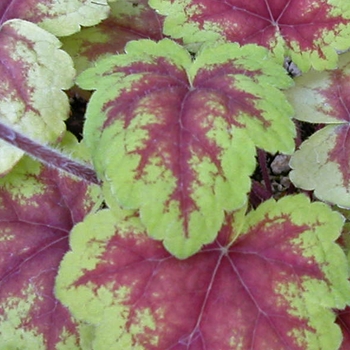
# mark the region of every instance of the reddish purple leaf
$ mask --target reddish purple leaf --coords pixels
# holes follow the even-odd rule
[[[298,0],[281,1],[269,0],[244,1],[240,0],[217,1],[206,0],[150,0],[150,5],[167,17],[164,24],[164,33],[175,38],[182,38],[185,43],[204,42],[210,40],[219,40],[223,38],[228,41],[242,44],[255,43],[267,47],[279,55],[289,55],[303,71],[307,70],[311,65],[319,69],[335,67],[336,61],[336,54],[335,49],[348,49],[350,36],[350,29],[349,8],[347,2],[342,0],[334,1],[322,0],[318,1]]]
[[[74,321],[69,312],[54,296],[54,283],[58,267],[63,256],[68,249],[68,235],[73,226],[84,218],[86,214],[92,210],[96,204],[98,188],[82,181],[78,181],[52,169],[46,168],[27,158],[23,158],[13,171],[1,180],[0,199],[0,327],[1,348],[12,349],[23,349],[27,348],[26,342],[31,342],[30,349],[59,349],[72,349],[79,348],[78,324]]]
[[[267,201],[256,210],[244,216],[245,210],[238,211],[227,219],[215,242],[204,247],[199,253],[185,260],[178,260],[165,251],[161,244],[147,237],[137,218],[119,214],[119,223],[115,224],[115,218],[108,209],[90,217],[72,232],[70,243],[72,249],[63,260],[57,280],[57,295],[78,319],[96,325],[96,337],[93,344],[94,348],[132,348],[152,350],[177,349],[203,350],[208,349],[232,350],[241,349],[263,350],[288,349],[336,349],[341,341],[341,331],[334,323],[335,316],[329,309],[338,305],[341,309],[350,298],[346,258],[340,247],[334,243],[341,230],[342,218],[322,203],[310,204],[304,195],[285,198],[276,203],[272,200]]]
[[[84,28],[79,32],[62,40],[63,44],[63,49],[67,51],[74,60],[78,74],[93,64],[100,58],[108,54],[114,54],[123,51],[127,41],[149,38],[156,41],[163,38],[161,16],[149,7],[147,0],[140,0],[132,2],[128,0],[124,0],[110,3],[111,12],[108,18],[102,22],[97,26]]]
[[[84,128],[84,138],[91,152],[95,168],[107,191],[114,194],[108,202],[109,207],[120,206],[130,209],[140,209],[140,216],[151,237],[164,240],[164,244],[171,253],[180,258],[186,258],[199,250],[201,246],[214,240],[222,224],[225,210],[231,211],[240,207],[246,202],[246,195],[250,186],[250,177],[255,167],[255,145],[272,153],[277,152],[292,153],[294,148],[294,125],[289,117],[293,112],[278,87],[282,89],[290,86],[291,80],[274,60],[268,60],[268,50],[256,45],[247,45],[243,47],[230,43],[204,47],[194,60],[184,48],[167,38],[156,43],[150,40],[140,40],[127,43],[126,55],[114,55],[101,60],[78,77],[77,82],[81,88],[96,90],[89,103]]]

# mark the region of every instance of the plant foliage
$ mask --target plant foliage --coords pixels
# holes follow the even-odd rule
[[[164,25],[164,33],[176,39],[181,38],[187,44],[202,43],[206,41],[224,40],[241,44],[254,43],[267,47],[279,57],[290,56],[302,71],[307,71],[311,66],[320,70],[334,68],[337,60],[336,50],[348,50],[348,40],[350,32],[350,7],[348,2],[343,0],[299,1],[267,1],[261,0],[246,2],[239,0],[231,0],[213,3],[209,0],[150,0],[151,6],[166,17]]]
[[[73,319],[68,310],[55,298],[54,291],[55,278],[59,264],[69,247],[68,242],[69,233],[73,226],[84,218],[86,214],[97,209],[101,202],[99,187],[67,176],[24,156],[10,174],[0,180],[0,226],[1,234],[0,247],[1,255],[0,322],[1,348],[6,349],[79,349],[81,325]]]
[[[102,0],[28,1],[10,0],[0,3],[0,175],[0,342],[3,349],[83,350],[126,349],[162,350],[167,349],[219,350],[277,349],[348,349],[350,345],[349,321],[350,295],[349,270],[350,254],[349,75],[350,54],[337,54],[350,48],[350,6],[346,0],[226,1],[184,0]],[[85,114],[81,113],[82,135],[69,133],[67,127],[77,93],[89,103]],[[293,79],[282,63],[291,60],[303,74]],[[290,175],[288,163],[275,168],[278,160],[290,156]],[[290,179],[294,185],[281,186]]]
[[[93,348],[116,348],[166,349],[177,343],[180,348],[210,349],[295,348],[305,349],[332,348],[341,342],[341,332],[334,324],[335,315],[327,308],[343,308],[349,299],[350,285],[347,281],[348,276],[346,259],[340,247],[333,242],[341,232],[342,217],[320,202],[311,204],[303,194],[293,197],[287,197],[277,202],[270,200],[245,216],[245,208],[238,210],[232,215],[227,215],[225,223],[215,241],[187,260],[179,260],[170,255],[160,243],[149,238],[138,218],[127,213],[119,213],[119,219],[108,210],[102,211],[88,217],[72,231],[70,241],[71,250],[63,260],[57,280],[57,295],[77,319],[96,326]],[[306,211],[310,214],[306,217],[302,214]],[[96,235],[95,227],[101,228]]]
[[[338,69],[326,72],[312,72],[296,79],[296,85],[287,92],[296,109],[296,118],[303,121],[326,124],[327,126],[313,134],[292,157],[291,167],[295,169],[291,172],[290,176],[294,184],[303,189],[314,190],[317,198],[350,208],[350,156],[349,141],[350,101],[349,97],[350,89],[350,56],[348,52],[341,56]]]
[[[130,209],[140,209],[140,215],[150,235],[158,239],[163,239],[168,250],[178,257],[185,258],[198,251],[201,245],[213,241],[223,222],[224,210],[231,211],[240,207],[246,202],[246,194],[250,187],[250,177],[255,167],[255,145],[273,153],[277,151],[289,153],[293,151],[294,126],[290,118],[292,111],[284,96],[276,87],[285,88],[292,82],[282,68],[267,58],[267,50],[253,45],[239,47],[236,43],[203,48],[192,63],[190,54],[186,50],[168,39],[157,42],[142,40],[129,43],[126,47],[127,54],[109,57],[101,61],[78,77],[78,86],[87,89],[97,89],[90,101],[86,116],[84,135],[97,171],[117,205]],[[114,203],[107,202],[113,209]]]

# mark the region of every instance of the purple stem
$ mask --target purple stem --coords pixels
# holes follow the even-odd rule
[[[34,141],[0,122],[0,138],[23,151],[27,154],[50,166],[57,168],[92,183],[99,184],[96,173],[93,168],[73,160],[67,156],[55,150],[49,148]]]
[[[299,148],[302,142],[301,129],[301,124],[296,120],[295,119],[296,133],[295,142],[296,148]]]
[[[271,197],[271,195],[261,184],[254,180],[253,180],[252,184],[252,188],[250,194],[250,202],[254,208],[258,207],[261,203],[265,201]]]

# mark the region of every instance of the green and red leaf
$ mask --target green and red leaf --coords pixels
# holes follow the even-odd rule
[[[126,0],[118,0],[110,4],[111,10],[109,17],[98,25],[93,27],[84,28],[79,32],[71,36],[60,39],[63,43],[63,49],[68,52],[74,61],[76,70],[79,73],[91,66],[100,58],[111,54],[122,53],[127,42],[133,40],[148,38],[156,41],[162,39],[162,27],[161,16],[148,6],[148,0],[142,0],[132,1]]]
[[[347,260],[341,248],[335,242],[341,232],[343,221],[341,216],[322,203],[310,203],[304,195],[283,198],[278,203],[271,199],[245,216],[245,208],[226,216],[226,220],[216,240],[189,259],[179,260],[169,254],[160,243],[148,237],[139,219],[127,213],[119,213],[119,223],[111,211],[105,210],[89,216],[73,230],[70,239],[71,250],[63,259],[57,279],[56,290],[57,296],[70,310],[77,319],[96,326],[93,348],[109,349],[132,348],[152,350],[175,349],[216,349],[225,350],[248,349],[260,350],[291,349],[338,349],[342,338],[340,329],[335,323],[335,315],[330,308],[344,308],[350,297]]]
[[[250,177],[255,167],[255,145],[272,153],[279,151],[291,154],[294,148],[294,125],[290,118],[293,112],[279,88],[287,88],[292,82],[280,66],[268,58],[267,49],[253,45],[242,47],[236,44],[225,44],[203,48],[194,61],[185,49],[167,38],[157,43],[147,40],[131,42],[126,47],[127,54],[108,57],[78,76],[78,83],[82,88],[95,90],[87,110],[84,137],[91,151],[96,170],[104,183],[106,190],[112,193],[113,202],[108,203],[112,208],[118,205],[128,209],[139,209],[142,220],[152,237],[163,240],[167,249],[180,258],[185,258],[199,250],[202,245],[213,241],[222,224],[225,210],[235,210],[245,204],[250,186]]]
[[[8,21],[0,27],[0,73],[1,77],[0,86],[0,121],[16,131],[21,133],[43,144],[56,143],[62,138],[66,128],[63,121],[68,117],[70,109],[68,97],[61,89],[67,89],[72,86],[75,73],[72,61],[68,54],[58,48],[62,45],[56,37],[32,23],[17,19]],[[1,140],[0,145],[0,175],[9,172],[22,156],[24,152]]]
[[[307,190],[315,190],[315,194],[319,199],[345,207],[350,208],[350,120],[350,53],[340,55],[339,69],[326,72],[311,72],[295,79],[296,85],[286,92],[295,109],[295,118],[302,121],[326,124],[328,125],[317,132],[301,145],[300,149],[292,156],[290,163],[293,170],[290,174],[290,178],[296,186]]]
[[[79,343],[85,341],[80,335],[82,331],[85,335],[92,328],[74,320],[69,311],[54,297],[54,285],[58,267],[62,258],[68,249],[68,240],[69,232],[75,224],[83,220],[86,214],[97,209],[101,202],[99,187],[67,176],[52,169],[47,168],[24,156],[11,173],[0,180],[0,327],[1,349],[63,349],[67,350],[80,349]]]
[[[264,46],[275,52],[279,57],[290,56],[302,71],[306,71],[312,66],[317,69],[335,68],[337,60],[336,49],[341,50],[349,49],[350,31],[350,7],[348,1],[338,0],[323,0],[313,1],[301,0],[279,1],[266,0],[248,1],[234,0],[224,1],[198,0],[150,0],[150,5],[166,18],[164,24],[164,33],[177,39],[181,38],[186,43],[201,43],[208,41],[224,40],[241,44],[254,43]]]
[[[17,18],[29,21],[38,25],[42,28],[57,36],[67,36],[79,31],[82,26],[90,26],[95,25],[108,16],[109,8],[107,0],[68,0],[61,1],[53,0],[2,0],[0,4],[0,25],[8,20]]]

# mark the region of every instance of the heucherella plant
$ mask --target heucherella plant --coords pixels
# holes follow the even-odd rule
[[[350,107],[350,53],[340,53],[350,49],[350,4],[344,0],[239,1],[177,0],[44,0],[5,0],[0,6],[0,142],[0,349],[86,350],[125,349],[161,350],[168,349],[215,350],[346,349],[350,347],[349,219],[350,191],[349,111]]]

